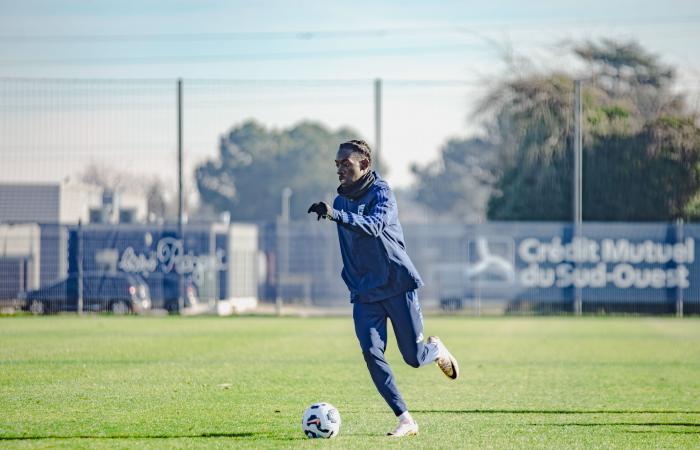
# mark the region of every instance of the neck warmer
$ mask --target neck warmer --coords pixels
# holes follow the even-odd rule
[[[351,200],[355,200],[365,194],[373,184],[376,178],[373,171],[369,170],[366,174],[348,186],[340,185],[337,189],[338,194]]]

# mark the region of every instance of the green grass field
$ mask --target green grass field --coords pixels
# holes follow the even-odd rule
[[[139,448],[247,447],[252,448],[301,447],[369,448],[405,446],[423,448],[700,448],[700,319],[647,318],[492,318],[426,317],[426,333],[439,334],[461,362],[462,379],[449,381],[435,366],[414,369],[403,363],[391,335],[388,354],[404,396],[421,427],[421,435],[394,442],[383,435],[396,421],[372,385],[353,332],[351,318],[294,318],[248,317],[221,318],[17,317],[0,319],[0,447]],[[340,410],[343,424],[339,438],[324,442],[306,439],[299,426],[303,410],[314,401],[329,401]]]

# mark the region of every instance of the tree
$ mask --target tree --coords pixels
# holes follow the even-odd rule
[[[584,186],[583,195],[584,219],[591,220],[669,221],[679,218],[692,219],[697,216],[688,205],[697,195],[699,186],[700,129],[698,129],[695,114],[686,112],[683,95],[671,93],[676,71],[659,62],[658,58],[648,53],[636,43],[619,43],[604,39],[599,46],[589,42],[574,49],[590,66],[588,87],[584,93]]]
[[[673,94],[671,90],[675,77],[675,71],[672,67],[662,64],[657,57],[647,51],[635,42],[618,42],[608,39],[602,39],[599,44],[588,41],[574,48],[574,52],[589,65],[587,76],[590,77],[591,85],[603,90],[609,98],[622,100],[632,115],[646,121],[653,120],[663,114],[673,114],[683,109],[683,97],[677,94]]]
[[[485,123],[485,138],[452,139],[442,148],[440,158],[422,168],[414,167],[413,171],[417,176],[416,199],[435,212],[446,214],[459,220],[482,221],[487,210],[489,219],[507,220],[515,216],[522,220],[533,220],[544,217],[563,220],[570,216],[569,200],[565,198],[570,192],[567,170],[567,149],[570,143],[572,99],[571,94],[572,80],[563,73],[504,81],[484,97],[477,107],[477,118],[489,116]],[[545,197],[549,198],[547,202],[540,201]]]
[[[256,122],[251,120],[233,128],[220,139],[218,158],[205,162],[196,168],[195,176],[202,203],[219,212],[230,211],[232,221],[253,221],[274,220],[281,212],[281,191],[288,186],[292,191],[290,216],[298,219],[306,216],[306,209],[312,202],[330,199],[335,193],[338,183],[333,161],[340,142],[359,137],[357,132],[347,128],[342,128],[334,132],[317,123],[303,122],[283,130],[268,129]]]
[[[661,64],[655,56],[649,53],[636,42],[619,42],[609,39],[601,39],[599,44],[591,41],[587,41],[575,47],[573,52],[593,67],[589,70],[595,78],[596,84],[604,86],[611,95],[626,93],[638,86],[650,86],[658,89],[668,87],[674,77],[674,70],[670,67]]]
[[[570,217],[571,179],[572,168],[570,156],[573,100],[571,94],[572,79],[563,74],[556,73],[548,76],[534,76],[505,82],[484,98],[478,108],[479,114],[490,115],[491,119],[487,122],[488,138],[497,151],[500,173],[488,202],[487,211],[490,220],[565,220]]]
[[[486,212],[485,206],[495,180],[498,164],[496,150],[489,142],[479,138],[461,139],[453,138],[446,143],[441,150],[439,159],[423,166],[413,165],[411,169],[420,181],[414,192],[416,201],[430,207],[432,211],[439,215],[471,222],[483,221]]]
[[[485,209],[490,220],[548,220],[567,221],[573,218],[573,88],[576,77],[585,80],[583,92],[583,216],[585,220],[611,221],[616,220],[665,221],[681,218],[691,219],[700,217],[700,133],[696,115],[686,111],[683,95],[672,93],[675,72],[637,44],[603,40],[598,43],[586,42],[572,48],[573,54],[582,60],[587,68],[584,74],[557,73],[528,73],[515,69],[508,71],[517,75],[503,80],[485,94],[473,117],[483,122],[485,132],[480,153],[469,153],[468,138],[460,141],[466,145],[456,146],[454,138],[445,146],[438,160],[413,171],[418,176],[417,199],[436,212],[445,212],[461,220],[470,220],[463,211],[467,206],[474,210]],[[488,200],[475,194],[475,173],[489,173],[493,177],[484,185],[490,193]]]
[[[586,220],[618,220],[667,221],[682,217],[690,219],[696,210],[689,204],[698,198],[700,134],[694,115],[686,113],[682,97],[670,93],[674,72],[635,44],[620,44],[604,40],[600,46],[588,43],[573,50],[590,64],[583,95],[583,152],[583,215]],[[504,162],[502,174],[489,200],[488,215],[491,220],[572,220],[573,131],[572,100],[573,76],[554,74],[548,77],[532,76],[503,83],[486,97],[482,110],[492,113],[487,122],[493,143],[498,146]]]
[[[162,180],[156,176],[148,177],[139,176],[95,163],[90,163],[78,176],[80,181],[87,184],[100,187],[115,192],[131,192],[145,196],[147,203],[147,214],[150,220],[160,220],[176,217],[176,203],[168,200],[167,191]]]
[[[584,168],[584,197],[585,219],[592,220],[670,221],[679,218],[689,220],[698,219],[697,209],[693,209],[692,202],[697,197],[700,187],[700,132],[692,119],[663,116],[647,124],[641,132],[630,136],[612,135],[599,137],[592,148],[586,152]]]
[[[174,202],[168,202],[165,194],[166,190],[162,181],[158,177],[147,182],[145,189],[145,193],[147,200],[147,204],[149,220],[156,219],[164,219],[176,216],[175,209],[176,211],[175,205],[171,204]]]

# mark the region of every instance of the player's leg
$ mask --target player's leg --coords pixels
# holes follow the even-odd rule
[[[413,367],[420,367],[434,362],[438,355],[438,346],[433,343],[425,343],[423,332],[423,315],[416,291],[412,290],[394,297],[386,301],[386,307],[397,341],[398,346],[405,362]]]
[[[459,367],[456,360],[437,337],[431,336],[426,343],[423,334],[423,318],[417,291],[413,290],[391,299],[387,304],[387,309],[397,341],[400,350],[405,361],[413,367],[419,367],[436,362],[445,375],[452,379],[456,379],[459,374]]]
[[[392,322],[402,356],[407,363],[415,367],[420,367],[419,354],[425,346],[423,343],[422,330],[422,317],[415,318],[420,320],[414,325],[415,332],[421,335],[419,340],[414,334],[409,340],[406,333],[397,332],[396,323],[407,320],[411,320],[410,313],[406,308],[406,295],[402,294],[401,295],[385,300],[381,302]],[[388,433],[389,436],[396,437],[401,437],[415,435],[419,433],[419,427],[417,423],[413,418],[408,410],[398,416],[398,423],[394,429]],[[418,308],[417,312],[420,317],[420,309]],[[420,345],[416,342],[420,340]]]
[[[407,410],[406,405],[396,385],[395,378],[384,356],[387,338],[387,319],[386,312],[382,305],[378,303],[353,303],[353,316],[356,334],[360,343],[363,355],[372,379],[377,389],[395,414],[399,416]]]

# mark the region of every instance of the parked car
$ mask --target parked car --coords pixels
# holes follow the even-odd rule
[[[143,278],[149,288],[153,308],[164,309],[172,313],[179,311],[180,274],[174,273],[167,273],[153,272]],[[199,304],[198,290],[191,277],[187,276],[182,276],[183,300],[183,307],[186,308]]]
[[[140,277],[124,273],[89,273],[83,273],[82,285],[83,311],[88,312],[106,311],[117,314],[140,313],[151,309],[151,302],[149,289],[146,283]],[[78,311],[78,274],[72,273],[67,277],[56,281],[47,286],[24,293],[24,309],[36,314],[44,314],[65,311]]]

